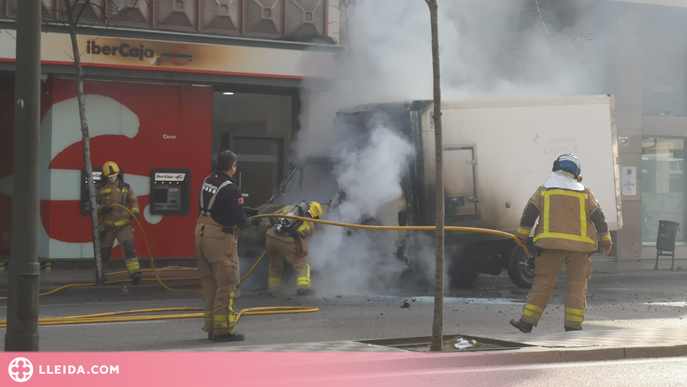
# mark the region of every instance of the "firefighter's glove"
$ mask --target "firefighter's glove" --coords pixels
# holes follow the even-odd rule
[[[256,227],[260,226],[261,223],[259,219],[254,218],[252,219],[251,220],[251,224]]]
[[[106,206],[104,206],[101,211],[102,211],[103,214],[107,214],[111,212],[112,211],[112,207]]]

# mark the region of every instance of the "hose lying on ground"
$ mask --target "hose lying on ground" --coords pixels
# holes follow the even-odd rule
[[[147,309],[74,316],[39,319],[39,325],[57,325],[144,321],[203,317],[203,313],[153,315],[126,317],[119,317],[120,315],[129,314],[188,311],[202,311],[204,308],[160,308],[158,309]],[[286,215],[271,214],[255,215],[251,218],[287,218],[339,227],[370,230],[405,231],[434,231],[437,227],[431,226],[383,226],[359,225]],[[154,272],[155,279],[142,279],[142,281],[156,281],[164,288],[169,291],[200,292],[199,290],[174,289],[165,284],[158,272],[164,270],[187,271],[196,269],[156,269],[148,238],[140,221],[128,208],[118,204],[112,205],[126,210],[137,223],[143,235],[152,268],[143,270],[141,272]],[[244,309],[237,313],[237,321],[242,316],[307,313],[318,312],[319,308],[295,307],[265,307],[261,308],[250,308]],[[526,254],[530,254],[525,244],[514,235],[496,230],[468,227],[445,226],[446,231],[485,233],[514,239],[518,245],[522,247]],[[84,284],[69,284],[39,295],[46,296],[68,288],[96,286],[95,282]],[[267,253],[263,253],[246,275],[238,283],[245,281],[255,270]],[[165,281],[190,280],[197,280],[201,277],[182,277],[178,278],[165,278]],[[131,280],[116,280],[104,282],[108,284],[127,283]],[[120,271],[109,274],[114,275],[128,274],[127,271]],[[6,327],[6,320],[0,320],[0,328]],[[0,297],[1,301],[8,297]]]

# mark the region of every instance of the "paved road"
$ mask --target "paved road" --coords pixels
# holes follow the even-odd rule
[[[438,370],[415,370],[356,377],[337,377],[336,381],[342,385],[347,381],[356,386],[405,386],[497,387],[507,386],[512,387],[580,387],[584,386],[597,387],[681,387],[687,385],[687,358],[673,358],[669,359],[649,359],[630,361],[567,363],[547,365],[523,365],[503,367],[461,368]]]
[[[239,322],[239,330],[247,335],[247,341],[230,345],[257,345],[345,340],[364,340],[420,336],[429,336],[431,327],[432,300],[427,294],[384,296],[329,296],[321,286],[319,295],[303,298],[289,295],[265,296],[245,294],[237,304],[238,308],[265,306],[313,306],[321,309],[315,314],[246,317]],[[590,282],[588,315],[585,328],[598,330],[636,327],[662,329],[678,326],[687,326],[687,272],[646,271],[621,274],[596,274]],[[201,320],[189,320],[40,327],[42,351],[130,351],[206,348],[217,344],[209,343],[200,329]],[[484,334],[513,332],[507,321],[519,316],[527,291],[515,288],[505,276],[480,278],[473,288],[450,291],[446,299],[445,334]],[[71,289],[41,299],[41,317],[48,317],[158,307],[201,306],[200,297],[196,294],[169,292],[155,286],[129,287],[125,294],[120,287]],[[561,332],[563,320],[564,278],[558,284],[552,302],[536,332]],[[6,301],[0,303],[0,318],[6,317]],[[4,345],[4,330],[0,330],[0,345]],[[401,308],[405,299],[409,302],[410,308]]]

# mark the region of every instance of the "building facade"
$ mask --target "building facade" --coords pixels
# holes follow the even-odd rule
[[[189,170],[190,204],[197,200],[195,189],[210,170],[213,157],[222,149],[231,149],[239,153],[240,173],[237,177],[249,206],[265,202],[291,166],[294,140],[303,126],[321,127],[328,122],[311,122],[312,111],[325,99],[328,81],[336,76],[336,56],[344,49],[338,42],[345,36],[340,17],[338,0],[95,0],[82,14],[88,25],[79,30],[79,43],[86,72],[87,109],[92,138],[92,159],[96,167],[108,160],[117,161],[140,198],[145,221],[158,241],[156,256],[194,256],[192,240],[175,237],[179,230],[190,230],[195,220],[194,209],[185,214],[160,214],[150,210],[153,169]],[[677,257],[687,257],[687,184],[685,158],[687,135],[687,84],[685,56],[687,45],[687,0],[605,0],[613,31],[609,53],[610,92],[616,95],[619,154],[621,169],[623,228],[616,235],[616,257],[629,260],[654,257],[659,220],[679,222]],[[62,19],[61,0],[43,0],[45,21],[42,47],[43,69],[41,176],[41,259],[92,258],[90,219],[80,211],[83,185],[79,127],[71,43]],[[10,246],[14,100],[15,21],[17,0],[0,0],[0,258],[9,256]],[[137,249],[144,251],[143,238],[138,238]]]
[[[632,260],[655,257],[659,220],[675,221],[681,225],[677,235],[677,258],[687,258],[687,212],[685,206],[687,202],[687,180],[685,176],[685,147],[687,139],[687,102],[685,98],[686,74],[685,51],[687,44],[687,29],[684,21],[687,16],[687,2],[674,0],[616,1],[617,32],[614,56],[615,92],[616,96],[619,154],[621,168],[622,200],[624,226],[617,236],[618,258]]]
[[[92,0],[90,6],[81,1],[76,11],[83,9],[78,41],[85,72],[86,109],[90,128],[93,167],[98,167],[108,160],[116,161],[139,198],[144,224],[153,235],[158,257],[185,257],[196,256],[192,238],[179,238],[180,232],[192,230],[196,218],[197,188],[211,170],[212,161],[220,150],[231,149],[240,156],[238,180],[248,205],[256,206],[266,201],[290,168],[293,143],[301,126],[308,123],[308,116],[301,114],[302,99],[318,99],[301,88],[303,82],[324,85],[335,76],[336,55],[343,49],[338,43],[338,0]],[[59,0],[42,0],[44,15],[41,54],[43,65],[40,176],[41,213],[40,259],[84,259],[93,257],[89,216],[83,208],[84,190],[83,160],[71,42],[64,23],[64,4]],[[13,142],[15,36],[17,0],[0,0],[0,215],[0,256],[10,256],[12,173]],[[180,197],[184,204],[177,212],[152,207],[153,201],[171,201],[155,182],[189,186],[189,193]],[[164,181],[172,175],[155,175],[160,169],[184,177],[179,181]],[[137,251],[144,252],[143,238],[137,238]],[[122,254],[115,248],[114,257]]]

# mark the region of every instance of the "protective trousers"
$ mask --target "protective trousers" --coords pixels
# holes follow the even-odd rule
[[[566,263],[567,281],[567,287],[565,303],[565,314],[564,327],[572,329],[580,329],[584,318],[584,313],[586,306],[587,279],[591,278],[592,266],[589,253],[560,250],[543,250],[542,254],[537,257],[535,263],[535,282],[528,296],[523,312],[522,321],[536,326],[547,305],[563,263]]]
[[[202,281],[202,290],[204,301],[204,311],[205,323],[203,330],[211,332],[216,336],[234,333],[234,328],[236,321],[234,306],[239,280],[239,263],[236,240],[233,234],[222,232],[223,227],[218,224],[209,216],[201,215],[195,228],[195,243],[198,256],[198,265]]]
[[[106,268],[111,254],[115,239],[116,238],[122,247],[122,250],[125,261],[126,267],[130,277],[136,273],[140,273],[140,266],[134,246],[134,233],[131,224],[118,227],[105,227],[100,235],[101,251],[101,258],[105,268]]]
[[[310,268],[307,257],[299,257],[296,252],[297,247],[295,242],[288,242],[273,237],[267,236],[266,241],[266,248],[269,260],[268,277],[268,285],[270,290],[275,291],[280,288],[284,266],[284,261],[288,262],[293,268],[297,276],[297,289],[311,289]]]

